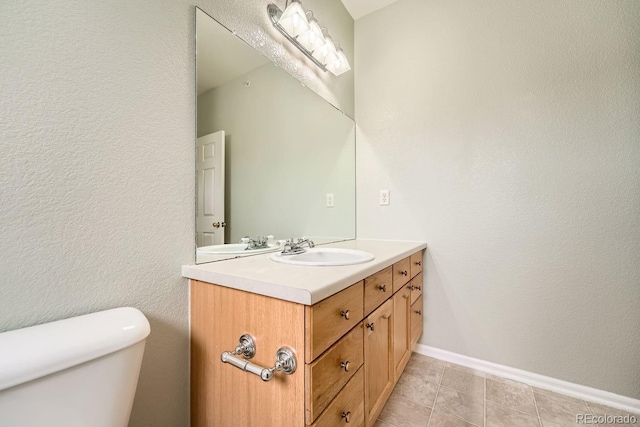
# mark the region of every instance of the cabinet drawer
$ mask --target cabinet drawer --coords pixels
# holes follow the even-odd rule
[[[364,315],[366,316],[383,303],[393,292],[392,277],[392,266],[389,267],[365,279],[364,284]]]
[[[420,251],[410,256],[410,267],[411,277],[415,277],[417,274],[422,272],[423,252],[424,251]]]
[[[412,348],[414,344],[415,345],[422,334],[423,330],[423,296],[421,295],[411,306],[411,340]]]
[[[306,363],[310,363],[353,327],[363,319],[363,280],[312,306],[305,306],[305,357]]]
[[[411,305],[422,295],[423,291],[423,275],[424,274],[420,273],[412,279],[409,285],[409,289],[411,290]]]
[[[410,268],[411,264],[410,257],[409,257],[397,262],[392,266],[393,282],[393,291],[394,293],[400,289],[403,285],[409,281],[410,277]]]
[[[343,425],[351,427],[360,427],[364,426],[364,403],[363,399],[364,391],[364,367],[361,367],[352,378],[311,427],[334,427]]]
[[[357,371],[363,363],[363,323],[361,322],[319,358],[310,365],[305,365],[306,381],[306,423],[311,424],[329,404],[336,395]]]

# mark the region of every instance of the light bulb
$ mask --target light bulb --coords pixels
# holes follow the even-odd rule
[[[327,34],[325,37],[325,44],[313,52],[313,56],[320,62],[324,65],[334,62],[337,58],[337,54],[335,46],[331,37]]]
[[[300,2],[296,0],[292,0],[292,1],[279,18],[278,24],[283,27],[288,34],[292,37],[296,37],[310,29],[309,24]]]
[[[317,20],[314,18],[310,18],[309,23],[310,29],[300,35],[296,40],[309,51],[312,52],[316,50],[322,46],[326,43],[322,30],[319,25]]]
[[[332,62],[327,64],[326,68],[336,76],[338,76],[352,69],[351,68],[345,55],[343,49],[337,49],[337,59]]]

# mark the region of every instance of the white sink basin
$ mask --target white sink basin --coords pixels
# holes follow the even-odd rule
[[[275,244],[271,244],[268,248],[257,249],[247,250],[247,244],[241,243],[236,244],[223,244],[219,245],[207,246],[197,248],[197,253],[216,254],[239,254],[252,254],[270,251],[270,250],[277,249],[279,246]]]
[[[368,262],[376,258],[371,253],[359,250],[332,248],[312,248],[303,253],[294,255],[283,255],[279,253],[272,254],[269,258],[274,261],[289,264],[311,266],[341,266],[358,264]]]

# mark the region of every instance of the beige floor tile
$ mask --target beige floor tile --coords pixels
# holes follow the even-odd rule
[[[534,393],[540,418],[541,418],[543,426],[548,427],[565,426],[576,426],[576,416],[580,414],[589,414],[589,409],[584,401],[555,393],[548,392],[548,394]]]
[[[459,417],[470,423],[482,426],[484,418],[484,401],[482,397],[474,396],[449,388],[445,386],[441,386],[439,390],[434,409],[445,413]]]
[[[484,397],[484,378],[468,371],[456,369],[450,367],[446,367],[443,376],[441,384],[459,391],[476,396]]]
[[[540,419],[540,420],[542,427],[578,427],[586,424],[577,424],[575,420],[571,421],[565,420],[561,420],[551,421]],[[600,427],[596,424],[589,424],[586,426],[591,427]]]
[[[427,407],[432,408],[434,403],[436,394],[438,387],[437,385],[426,381],[419,377],[411,375],[405,372],[399,379],[393,391],[393,395],[401,396]]]
[[[492,402],[486,401],[486,427],[512,427],[516,426],[521,427],[539,427],[540,423],[537,416],[528,414],[505,407]]]
[[[439,385],[441,380],[442,374],[444,367],[444,363],[436,359],[414,353],[413,353],[405,369],[405,373],[418,377],[432,384]]]
[[[378,420],[374,425],[374,427],[397,427],[392,424],[385,422],[381,420]]]
[[[551,391],[534,387],[532,385],[533,392],[536,394],[541,394],[554,397],[554,398],[567,401],[567,402],[578,403],[582,403],[586,404],[586,402],[580,399],[575,398],[565,395],[561,394]]]
[[[518,382],[502,378],[498,381],[494,375],[486,378],[486,398],[487,400],[537,417],[537,413],[533,393],[531,387],[525,384]]]
[[[429,427],[480,427],[469,423],[459,418],[434,410],[432,413],[429,425]]]
[[[428,425],[431,409],[425,407],[403,397],[392,394],[386,404],[379,417],[379,420],[396,426],[405,427],[425,427]]]
[[[449,362],[444,362],[445,366],[451,368],[460,370],[471,373],[478,376],[482,377],[486,377],[486,374],[483,372],[459,365]]]
[[[624,417],[628,415],[629,417],[634,416],[636,421],[635,423],[632,423],[633,419],[629,418],[630,423],[624,423],[624,419],[620,420],[618,419],[610,421],[616,421],[615,423],[616,426],[633,426],[640,427],[640,415],[609,407],[604,405],[598,404],[591,402],[587,402],[592,414],[596,416],[611,416],[618,417],[616,416]],[[609,422],[609,424],[613,424],[613,422]],[[622,421],[618,423],[617,421]]]

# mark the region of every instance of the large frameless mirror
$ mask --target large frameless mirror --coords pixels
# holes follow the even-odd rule
[[[259,53],[210,16],[196,7],[197,138],[196,149],[196,264],[277,250],[277,241],[294,237],[308,237],[319,243],[355,239],[355,122]]]

